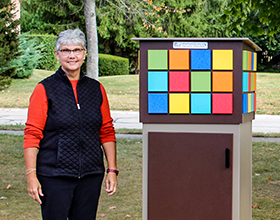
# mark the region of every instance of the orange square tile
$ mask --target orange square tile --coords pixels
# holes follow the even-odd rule
[[[189,70],[189,50],[169,50],[169,69],[172,70]]]
[[[251,66],[252,62],[252,52],[249,52],[248,55],[248,70],[252,70],[252,64]]]
[[[213,92],[232,92],[233,90],[233,72],[213,72],[212,83],[212,88]]]

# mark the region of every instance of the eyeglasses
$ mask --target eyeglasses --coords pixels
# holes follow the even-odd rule
[[[82,48],[78,48],[71,50],[67,49],[63,49],[57,50],[64,56],[66,56],[71,54],[71,51],[72,53],[73,51],[74,55],[79,55],[83,52],[82,51],[86,50],[84,48],[80,49]]]

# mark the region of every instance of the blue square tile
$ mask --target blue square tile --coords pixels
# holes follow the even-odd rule
[[[211,50],[191,50],[191,69],[194,70],[211,70]]]
[[[191,113],[194,114],[211,114],[211,94],[209,93],[196,93],[198,94],[193,93],[192,95],[191,93]]]
[[[148,72],[148,91],[151,92],[167,92],[168,90],[168,72],[163,71],[156,72],[156,71],[154,72]]]
[[[168,113],[168,94],[166,93],[149,93],[148,96],[148,113],[151,114],[164,114]]]
[[[253,55],[256,53],[252,52],[251,53],[251,70],[254,70],[254,60],[257,58]]]
[[[246,93],[244,94],[243,95],[243,114],[249,113],[248,112],[248,94]]]

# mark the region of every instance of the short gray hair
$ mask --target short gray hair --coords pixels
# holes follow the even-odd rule
[[[58,36],[56,41],[56,45],[55,48],[57,52],[62,44],[71,45],[69,44],[78,45],[82,45],[82,47],[86,49],[86,42],[85,35],[80,29],[76,28],[77,29],[70,29],[60,32]]]

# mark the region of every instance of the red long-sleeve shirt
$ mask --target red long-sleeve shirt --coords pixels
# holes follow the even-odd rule
[[[25,128],[24,132],[25,134],[23,148],[35,147],[39,148],[40,141],[43,137],[43,132],[47,118],[48,106],[48,102],[46,93],[45,89],[43,85],[39,83],[35,88],[30,98],[30,102],[28,110],[28,117]],[[116,141],[114,128],[112,123],[113,119],[111,118],[110,113],[109,105],[106,93],[104,88],[100,83],[100,87],[103,97],[103,101],[101,106],[101,110],[103,121],[101,128],[99,132],[100,139],[102,144],[111,141],[115,142]],[[76,85],[77,87],[78,80],[73,80],[71,82],[77,103],[78,103],[77,92]]]

